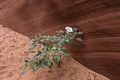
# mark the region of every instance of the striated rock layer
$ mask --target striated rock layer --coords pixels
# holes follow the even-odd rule
[[[112,80],[120,80],[120,48],[119,50],[120,44],[120,0],[0,0],[0,23],[12,29],[17,32],[18,32],[26,36],[30,36],[34,35],[38,33],[44,33],[48,34],[53,32],[58,29],[62,29],[67,25],[71,25],[79,27],[80,30],[84,32],[84,41],[81,43],[76,42],[70,49],[73,54],[73,57],[82,64],[88,68],[107,77]]]

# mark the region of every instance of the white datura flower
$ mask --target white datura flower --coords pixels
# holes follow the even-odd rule
[[[65,26],[65,30],[68,32],[73,32],[73,29],[71,27],[67,26],[66,28]]]

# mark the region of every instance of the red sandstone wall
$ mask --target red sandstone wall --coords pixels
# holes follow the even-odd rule
[[[84,40],[82,43],[76,44],[71,49],[73,53],[73,57],[81,63],[87,67],[95,71],[104,75],[112,80],[120,80],[120,0],[0,0],[0,23],[5,25],[6,26],[13,26],[9,28],[11,28],[14,30],[27,36],[31,36],[38,33],[51,33],[55,30],[62,28],[67,25],[74,25],[78,26],[80,30],[84,32]],[[78,56],[80,57],[76,57],[76,55]]]

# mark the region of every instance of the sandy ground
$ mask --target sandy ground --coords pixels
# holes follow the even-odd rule
[[[8,28],[6,28],[1,25],[0,26],[0,80],[110,80],[103,76],[92,71],[80,64],[72,58],[71,57],[63,58],[62,60],[61,67],[58,67],[60,68],[54,66],[54,70],[53,68],[50,72],[47,72],[47,69],[41,69],[33,75],[31,71],[30,71],[24,75],[21,75],[21,72],[23,64],[23,59],[27,56],[28,52],[27,53],[29,38],[25,36],[15,32],[12,30]]]

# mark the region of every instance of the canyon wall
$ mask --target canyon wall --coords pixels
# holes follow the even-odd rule
[[[75,42],[75,43],[70,49],[72,53],[73,58],[88,68],[107,77],[112,80],[120,80],[120,29],[120,0],[0,0],[0,24],[2,24],[12,29],[17,32],[29,37],[34,35],[38,33],[52,34],[56,30],[60,29],[64,29],[64,27],[68,25],[70,26],[74,26],[78,27],[80,31],[84,32],[83,38],[83,42]]]

